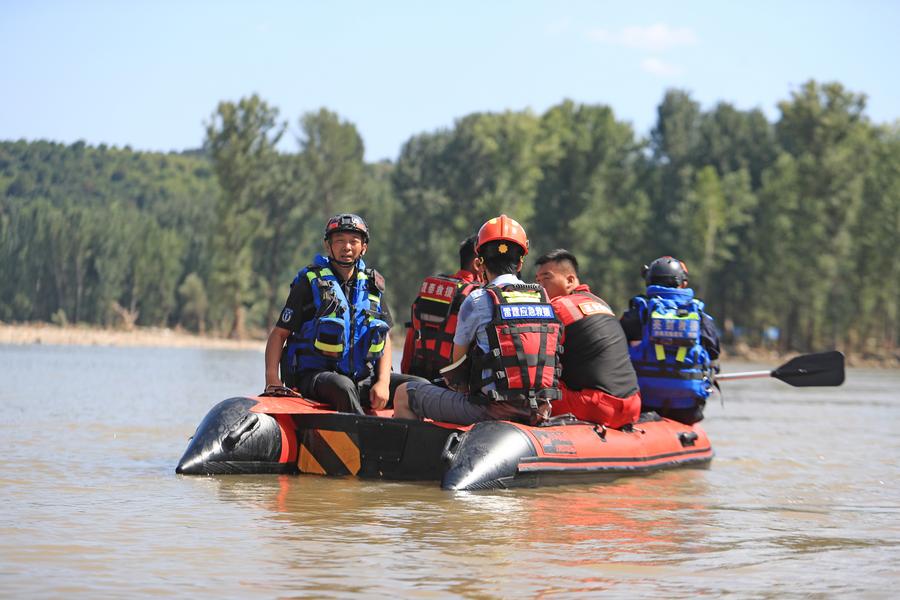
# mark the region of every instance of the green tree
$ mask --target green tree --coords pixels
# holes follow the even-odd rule
[[[210,282],[218,306],[214,307],[214,316],[230,323],[229,337],[242,338],[245,334],[245,318],[247,307],[253,303],[258,294],[253,269],[253,248],[265,223],[265,213],[258,205],[259,198],[265,197],[270,185],[267,177],[275,161],[277,144],[284,132],[285,125],[279,122],[277,110],[254,95],[237,103],[221,102],[208,123],[205,146],[211,158],[222,192],[216,206],[217,223],[212,243],[213,258]]]
[[[201,278],[195,273],[190,273],[178,288],[178,293],[182,301],[182,320],[188,328],[202,335],[206,332],[206,319],[209,303],[204,284]]]

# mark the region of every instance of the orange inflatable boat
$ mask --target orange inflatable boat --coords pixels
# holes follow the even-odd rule
[[[217,474],[264,473],[338,475],[401,480],[438,480],[444,489],[467,490],[529,486],[609,479],[628,474],[646,473],[667,468],[708,465],[714,454],[703,428],[686,425],[645,413],[637,424],[617,430],[564,417],[554,419],[544,426],[534,427],[503,421],[484,422],[468,427],[392,418],[390,410],[366,416],[336,412],[323,405],[299,397],[235,397],[217,404],[202,421],[175,470],[181,474]]]
[[[561,416],[537,428],[504,421],[482,422],[470,427],[393,418],[391,410],[364,416],[337,412],[304,398],[255,396],[230,398],[213,407],[198,427],[175,471],[184,474],[272,473],[338,475],[404,480],[439,480],[444,489],[473,490],[601,480],[677,467],[706,467],[712,459],[714,450],[700,425],[686,425],[645,412],[637,423],[617,430]],[[776,369],[716,375],[718,381],[773,377],[796,387],[841,385],[844,381],[844,355],[837,350],[797,356]]]

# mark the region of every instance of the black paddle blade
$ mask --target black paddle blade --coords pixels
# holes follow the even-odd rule
[[[845,380],[844,365],[844,355],[838,351],[829,351],[820,353],[808,354],[796,357],[773,371],[771,376],[796,387],[823,386],[840,386]]]

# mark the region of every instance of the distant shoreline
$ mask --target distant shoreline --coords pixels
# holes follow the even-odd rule
[[[202,336],[184,331],[165,328],[146,328],[140,327],[128,331],[78,325],[60,326],[47,323],[31,323],[13,324],[0,322],[0,345],[61,345],[84,346],[139,347],[197,348],[236,350],[251,350],[264,351],[265,339],[256,339],[234,340],[206,335]]]
[[[0,323],[0,345],[57,345],[80,346],[138,347],[189,348],[264,351],[266,340],[262,338],[252,338],[236,340],[208,335],[200,335],[177,329],[149,327],[138,327],[130,331],[79,325],[60,326],[48,323]],[[782,354],[771,349],[757,348],[740,344],[723,352],[722,361],[741,361],[769,365],[775,367],[800,353]],[[874,368],[900,368],[900,356],[887,355],[879,358],[852,356],[847,359],[847,366]],[[399,360],[396,353],[402,353],[403,341],[396,332],[392,334],[395,359]]]

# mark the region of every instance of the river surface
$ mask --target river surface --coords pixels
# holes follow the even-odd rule
[[[0,392],[3,458],[0,473],[0,596],[9,598],[122,597],[311,598],[323,597],[484,598],[674,597],[819,598],[896,598],[900,569],[900,372],[850,369],[844,387],[798,389],[770,379],[727,382],[724,404],[712,399],[703,422],[717,452],[710,469],[670,471],[608,483],[473,493],[444,492],[434,483],[402,483],[307,476],[178,477],[173,471],[190,435],[210,407],[222,399],[262,390],[262,352],[88,347],[0,346]],[[761,366],[728,363],[722,371],[754,370]]]

